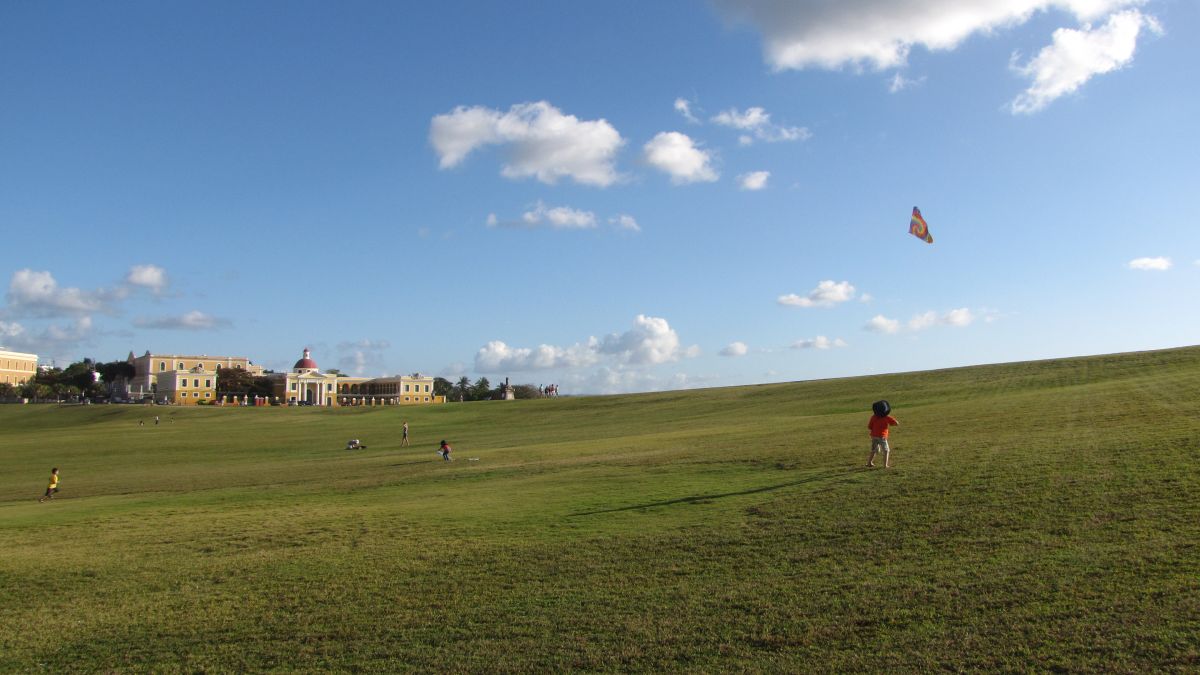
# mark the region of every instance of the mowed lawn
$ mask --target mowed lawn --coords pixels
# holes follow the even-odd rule
[[[824,381],[638,395],[361,410],[0,406],[0,671],[414,670],[419,671],[666,671],[1047,670],[1196,671],[1200,661],[1200,347],[1174,350]],[[893,431],[895,469],[865,469],[869,404],[886,396],[902,426]],[[61,498],[38,504],[51,465],[62,469]],[[442,437],[455,447],[455,462],[442,462],[434,453]],[[414,446],[400,448],[400,423],[409,420]],[[350,437],[362,438],[368,450],[344,451]]]

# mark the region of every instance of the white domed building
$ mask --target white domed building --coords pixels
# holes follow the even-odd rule
[[[305,348],[301,359],[296,362],[290,372],[270,374],[274,381],[273,394],[280,401],[289,404],[328,406],[337,405],[337,389],[338,375],[330,373],[322,373],[317,364],[311,357],[310,349]]]

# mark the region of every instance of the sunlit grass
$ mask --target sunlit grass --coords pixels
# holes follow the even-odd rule
[[[717,670],[915,670],[938,669],[1194,670],[1200,663],[1200,473],[1194,469],[1200,408],[1200,347],[1158,352],[802,383],[643,395],[362,410],[0,406],[0,670]],[[865,470],[869,403],[887,396],[903,426],[893,431],[895,470]],[[38,505],[51,465],[62,469],[61,499]],[[456,462],[444,463],[434,453],[442,437],[454,445]],[[399,447],[402,419],[412,425],[413,447]],[[351,436],[369,444],[365,452],[342,449]]]

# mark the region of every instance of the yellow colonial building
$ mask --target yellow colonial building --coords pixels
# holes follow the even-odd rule
[[[177,383],[180,376],[171,374],[187,372],[196,369],[210,373],[215,385],[215,375],[218,368],[230,368],[246,370],[255,376],[263,374],[263,368],[254,364],[245,357],[175,354],[155,354],[147,351],[141,357],[135,357],[131,351],[126,360],[133,365],[135,373],[128,386],[128,397],[135,400],[150,397],[159,402],[165,398],[156,394],[162,389],[159,385],[165,378]]]
[[[174,370],[157,373],[155,400],[178,405],[195,405],[202,402],[213,403],[216,397],[216,374],[198,365],[186,371]]]
[[[0,383],[19,385],[26,383],[36,374],[38,356],[34,354],[0,350]]]
[[[350,377],[321,372],[309,349],[304,349],[302,358],[296,362],[290,372],[267,375],[274,380],[273,394],[279,401],[291,405],[340,406],[363,405],[394,405],[444,403],[446,397],[433,395],[433,378],[428,376],[397,376],[374,378]]]
[[[396,405],[434,403],[445,403],[445,397],[433,395],[433,377],[416,374],[411,376],[400,375],[389,377],[374,378],[342,377],[338,379],[338,397],[340,405]]]
[[[305,348],[301,359],[296,362],[289,373],[275,373],[268,375],[273,381],[273,394],[276,399],[291,405],[302,404],[306,405],[329,406],[338,405],[335,394],[338,378],[337,374],[320,372],[316,363],[311,357],[310,350]]]

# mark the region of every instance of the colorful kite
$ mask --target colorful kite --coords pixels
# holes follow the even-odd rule
[[[923,218],[918,208],[914,206],[912,213],[910,225],[910,233],[915,236],[923,240],[927,243],[933,244],[933,239],[929,231],[927,223]]]

